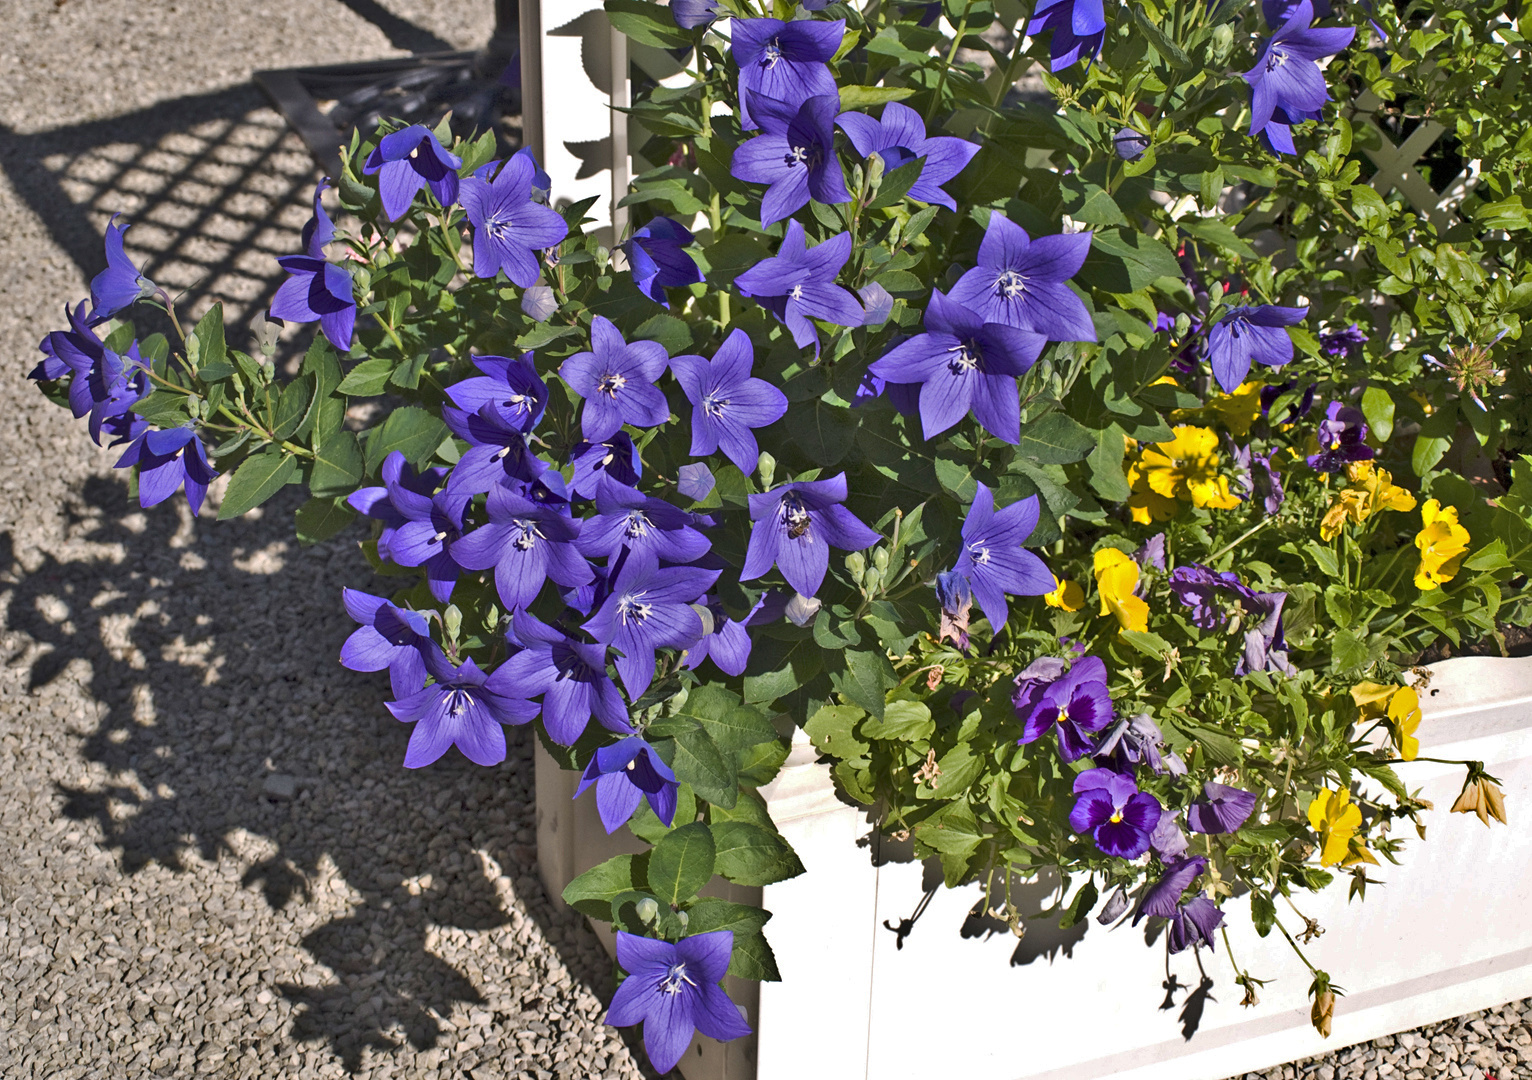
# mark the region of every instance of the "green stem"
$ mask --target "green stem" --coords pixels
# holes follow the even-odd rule
[[[1279,928],[1289,944],[1311,973],[1318,977],[1319,972],[1309,960],[1282,923],[1279,918],[1273,915],[1273,922]]]
[[[164,288],[158,288],[157,293],[161,300],[166,311],[169,316],[176,331],[184,343],[187,335],[184,331],[176,313],[173,302]]]
[[[963,13],[956,28],[956,33],[939,77],[939,81],[925,116],[926,125],[929,127],[945,86],[948,74],[955,59],[955,55],[966,32],[969,20],[969,10],[974,0],[966,0]]]
[[[1266,516],[1258,523],[1206,559],[1207,564],[1213,564],[1218,558],[1232,550],[1251,537],[1274,522],[1276,518],[1272,516]]]

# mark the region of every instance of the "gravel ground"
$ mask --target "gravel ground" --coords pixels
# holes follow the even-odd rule
[[[514,731],[507,763],[479,770],[454,755],[421,774],[400,768],[407,731],[386,721],[381,679],[347,673],[334,659],[350,625],[337,601],[341,585],[368,586],[367,574],[348,539],[302,550],[289,537],[294,498],[281,498],[235,525],[194,520],[181,500],[144,514],[128,503],[123,482],[77,424],[23,381],[40,338],[100,266],[100,237],[112,212],[130,216],[129,249],[161,283],[182,291],[194,316],[221,297],[229,326],[241,326],[280,283],[272,256],[296,251],[314,171],[301,147],[247,81],[253,70],[475,45],[488,34],[489,0],[284,0],[126,5],[122,0],[8,0],[0,56],[0,429],[0,957],[0,1075],[10,1079],[89,1077],[636,1077],[649,1074],[626,1040],[599,1023],[612,972],[593,935],[571,913],[556,911],[536,879],[529,740]],[[1529,1002],[1252,1076],[1347,1078],[1527,1075]]]

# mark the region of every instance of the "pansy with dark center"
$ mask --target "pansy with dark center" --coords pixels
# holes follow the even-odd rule
[[[693,407],[691,454],[699,457],[721,449],[727,458],[747,475],[756,469],[760,454],[753,430],[770,425],[787,413],[788,403],[784,394],[770,383],[751,376],[754,350],[748,334],[736,327],[709,360],[697,355],[679,355],[671,359],[671,369]]]
[[[427,618],[420,612],[398,607],[383,598],[347,588],[343,592],[344,606],[349,616],[361,625],[348,637],[341,650],[340,659],[343,666],[358,672],[389,671],[392,692],[397,700],[407,697],[423,689],[427,675],[423,652],[432,646]]]
[[[619,1028],[643,1022],[644,1045],[649,1061],[657,1072],[669,1073],[685,1053],[696,1031],[723,1042],[749,1034],[751,1029],[719,984],[727,972],[732,958],[734,931],[718,930],[686,937],[674,944],[618,931],[616,946],[618,964],[629,973],[614,995],[605,1022]]]
[[[918,112],[899,102],[885,104],[880,120],[855,111],[839,114],[836,122],[848,135],[857,151],[865,158],[877,154],[884,159],[886,170],[891,170],[916,159],[925,159],[918,178],[905,194],[911,199],[956,210],[956,202],[940,185],[960,174],[980,149],[976,143],[950,136],[927,137],[925,125]]]
[[[368,157],[363,168],[364,175],[376,175],[382,206],[390,221],[396,221],[407,211],[416,194],[427,185],[441,206],[446,207],[458,201],[459,179],[456,171],[463,164],[460,158],[444,149],[432,131],[422,125],[411,125],[383,137]]]
[[[1052,32],[1050,43],[1050,70],[1056,72],[1070,66],[1083,57],[1088,63],[1098,54],[1104,42],[1106,23],[1102,0],[1038,0],[1026,30],[1027,36],[1035,38],[1048,31]]]
[[[1375,452],[1365,441],[1369,430],[1363,413],[1357,408],[1335,401],[1328,405],[1325,418],[1320,421],[1316,435],[1319,450],[1305,459],[1309,467],[1323,473],[1343,473],[1351,462],[1373,460]]]
[[[1079,271],[1089,253],[1092,233],[1086,232],[1029,238],[1027,232],[999,212],[993,212],[979,249],[976,267],[965,272],[951,290],[950,298],[981,316],[984,322],[999,323],[1042,334],[1047,340],[1096,342],[1095,327],[1082,300],[1064,283]]]
[[[641,801],[646,800],[658,819],[669,828],[673,820],[677,803],[678,782],[673,772],[645,740],[635,735],[602,747],[595,752],[585,770],[575,793],[576,799],[594,784],[598,811],[606,832],[613,833],[629,820]]]
[[[603,476],[596,485],[595,500],[597,514],[584,518],[576,547],[589,558],[614,559],[625,550],[635,557],[652,562],[689,563],[703,556],[712,546],[707,538],[692,526],[692,516],[679,508]]]
[[[1134,780],[1108,769],[1098,768],[1079,773],[1075,778],[1072,791],[1079,797],[1069,815],[1070,828],[1077,834],[1090,836],[1101,851],[1114,857],[1126,859],[1137,858],[1148,850],[1150,836],[1162,814],[1161,804],[1152,795],[1139,791]]]
[[[1037,495],[1028,496],[1000,510],[995,510],[993,492],[980,482],[961,530],[963,549],[953,568],[967,579],[994,633],[998,633],[1008,620],[1007,595],[1042,596],[1052,592],[1056,586],[1054,576],[1040,559],[1022,546],[1035,529],[1040,513]]]
[[[829,565],[829,547],[851,551],[864,550],[882,538],[853,515],[843,504],[849,492],[844,472],[827,479],[784,484],[764,493],[748,495],[752,527],[740,580],[753,580],[766,574],[775,564],[789,585],[801,595],[812,598],[821,584]]]
[[[1317,61],[1345,49],[1355,37],[1354,28],[1313,28],[1314,6],[1311,0],[1301,0],[1267,42],[1254,67],[1242,75],[1252,89],[1250,135],[1259,135],[1273,120],[1278,108],[1291,120],[1313,118],[1330,98]]]
[[[645,340],[626,342],[617,328],[605,316],[595,315],[591,329],[592,351],[577,353],[565,359],[559,373],[572,390],[584,399],[580,416],[581,433],[587,441],[599,442],[617,433],[624,423],[639,427],[651,427],[665,422],[670,414],[664,395],[654,384],[664,372],[668,362],[668,354],[662,344]]]
[[[1284,307],[1273,305],[1251,305],[1230,307],[1211,328],[1208,337],[1209,362],[1217,382],[1226,393],[1233,393],[1244,380],[1254,361],[1273,368],[1279,368],[1294,360],[1294,344],[1285,328],[1302,322],[1308,314],[1307,307]]]
[[[692,604],[711,588],[721,572],[689,566],[658,567],[643,559],[627,558],[611,582],[609,594],[583,629],[603,644],[614,646],[621,654],[615,664],[630,699],[637,700],[649,686],[654,676],[656,650],[663,647],[688,648],[702,638],[705,627]]]
[[[506,760],[506,746],[503,724],[525,724],[539,713],[537,704],[493,691],[486,684],[486,674],[469,658],[456,668],[434,644],[422,651],[426,667],[436,682],[414,694],[386,705],[398,720],[414,724],[403,764],[407,768],[419,768],[435,762],[454,744],[471,762],[490,767]]]
[[[574,587],[591,581],[594,575],[588,563],[574,546],[581,525],[554,506],[540,504],[502,484],[491,488],[486,504],[488,523],[463,535],[452,547],[452,556],[463,568],[475,570],[495,569],[496,590],[504,606],[513,611],[531,604],[549,577],[561,586]]]
[[[510,639],[522,647],[490,674],[486,687],[502,694],[541,699],[543,722],[550,740],[569,747],[579,739],[593,716],[605,729],[627,735],[633,730],[621,693],[606,671],[606,646],[583,642],[540,621],[521,608],[513,614]]]
[[[209,484],[218,475],[210,466],[200,439],[193,427],[184,426],[165,430],[145,430],[133,440],[116,464],[116,468],[137,467],[140,506],[147,509],[168,499],[183,486],[194,516],[200,508]]]
[[[810,97],[822,95],[838,97],[838,87],[828,65],[840,46],[846,27],[845,20],[826,21],[802,20],[787,22],[772,18],[734,19],[730,27],[731,53],[739,70],[739,117],[742,128],[748,132],[761,125],[754,106],[759,97],[774,99],[795,108]]]
[[[517,153],[504,163],[491,181],[476,174],[462,181],[460,198],[466,215],[473,228],[474,274],[481,278],[493,278],[502,270],[513,284],[526,288],[536,284],[540,270],[537,253],[563,242],[568,227],[560,214],[531,197],[537,167],[531,156]]]
[[[1059,754],[1064,761],[1073,761],[1092,752],[1095,735],[1111,723],[1115,715],[1107,683],[1107,673],[1103,661],[1094,656],[1086,656],[1074,662],[1067,674],[1043,685],[1026,715],[1021,715],[1018,703],[1018,716],[1023,724],[1023,732],[1017,743],[1031,743],[1051,731],[1057,734]]]
[[[741,144],[734,152],[730,172],[741,180],[769,185],[762,199],[762,228],[786,218],[812,200],[826,205],[851,201],[834,148],[834,126],[840,100],[835,95],[821,95],[793,105],[762,96],[755,97],[754,108],[763,133]]]
[[[753,298],[786,325],[799,349],[813,345],[817,356],[819,344],[817,330],[809,319],[816,318],[837,325],[852,327],[861,325],[866,314],[855,295],[834,282],[851,253],[850,233],[840,233],[809,249],[802,223],[790,219],[776,256],[765,259],[736,278],[734,284],[743,295]]]

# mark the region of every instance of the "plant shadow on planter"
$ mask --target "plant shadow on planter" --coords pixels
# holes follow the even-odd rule
[[[507,763],[485,770],[451,752],[430,768],[411,772],[400,766],[409,731],[384,710],[386,678],[346,671],[336,657],[352,626],[340,604],[341,585],[385,591],[355,559],[356,527],[330,543],[301,551],[289,536],[296,492],[277,497],[258,518],[219,525],[193,519],[183,500],[141,513],[114,479],[93,478],[66,499],[66,538],[54,552],[14,551],[11,535],[0,532],[0,591],[9,592],[5,629],[15,634],[30,692],[60,679],[78,684],[86,711],[69,722],[68,781],[56,780],[57,801],[65,817],[94,823],[127,876],[155,863],[203,879],[190,885],[194,919],[207,919],[204,978],[214,998],[257,970],[287,999],[292,1042],[328,1044],[351,1072],[363,1066],[363,1050],[453,1046],[452,1011],[469,1004],[497,1014],[496,1023],[520,1026],[586,984],[607,995],[611,968],[577,914],[556,911],[537,880],[530,731],[510,729]],[[238,919],[228,933],[253,934],[253,959],[221,950],[218,935]],[[241,920],[239,894],[258,886],[267,907]],[[526,947],[536,934],[551,948]]]

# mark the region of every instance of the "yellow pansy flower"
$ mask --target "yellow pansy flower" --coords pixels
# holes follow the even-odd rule
[[[1227,478],[1219,475],[1218,437],[1211,429],[1180,424],[1173,429],[1174,437],[1169,441],[1144,447],[1135,466],[1136,492],[1146,487],[1149,492],[1165,498],[1192,502],[1193,506],[1226,509],[1236,507],[1241,500],[1230,492]]]
[[[1323,539],[1330,540],[1337,536],[1347,521],[1360,525],[1373,515],[1384,510],[1404,512],[1414,509],[1416,502],[1415,497],[1404,489],[1393,484],[1390,474],[1385,470],[1376,468],[1372,460],[1348,464],[1346,486],[1337,491],[1322,520],[1320,532]]]
[[[1170,520],[1177,512],[1179,505],[1176,499],[1158,494],[1151,490],[1136,461],[1126,466],[1125,475],[1132,491],[1127,503],[1132,519],[1139,524],[1148,524]]]
[[[1072,581],[1059,578],[1055,576],[1056,585],[1053,591],[1044,596],[1045,603],[1049,606],[1071,612],[1079,610],[1084,605],[1085,599],[1084,592],[1080,585]]]
[[[1413,735],[1423,719],[1417,692],[1412,687],[1401,687],[1390,699],[1387,710],[1389,728],[1402,759],[1407,761],[1416,759],[1419,749],[1419,740]]]
[[[1250,380],[1241,384],[1231,393],[1214,393],[1199,410],[1178,410],[1174,415],[1176,419],[1201,416],[1222,424],[1231,434],[1239,438],[1247,436],[1261,411],[1260,393],[1264,386],[1260,381]]]
[[[1415,536],[1415,544],[1421,554],[1421,560],[1414,579],[1416,586],[1423,591],[1429,591],[1452,579],[1457,573],[1470,541],[1470,535],[1458,521],[1458,513],[1455,507],[1442,507],[1437,499],[1429,499],[1421,507],[1423,528]]]
[[[1113,614],[1123,630],[1146,631],[1149,611],[1147,603],[1133,594],[1140,577],[1138,564],[1130,557],[1116,548],[1102,548],[1094,554],[1094,571],[1101,603],[1100,615]]]
[[[1367,681],[1363,681],[1353,686],[1349,692],[1360,711],[1362,721],[1380,718],[1385,715],[1389,701],[1400,688],[1396,686],[1388,686]]]
[[[1345,788],[1337,791],[1322,788],[1310,804],[1307,817],[1320,838],[1321,864],[1325,866],[1335,865],[1348,857],[1350,841],[1362,821],[1360,809],[1350,803],[1350,793]]]

